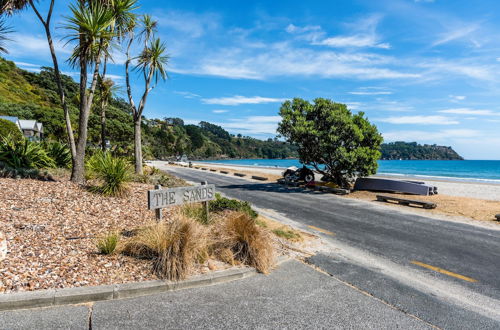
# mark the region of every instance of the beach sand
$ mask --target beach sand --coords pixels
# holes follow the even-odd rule
[[[424,209],[385,203],[383,204],[407,210],[417,214],[428,214],[443,215],[451,217],[457,217],[485,221],[495,221],[495,215],[500,213],[500,185],[484,183],[480,183],[426,180],[422,178],[416,178],[420,181],[424,181],[427,184],[437,186],[439,195],[430,196],[421,196],[398,194],[382,193],[385,195],[393,195],[397,197],[433,202],[438,205],[436,209],[430,210],[424,210]],[[235,172],[243,173],[249,175],[256,175],[268,177],[270,181],[275,181],[280,178],[284,169],[263,167],[218,164],[200,163],[193,163],[197,166],[216,169],[218,170],[222,169],[228,171],[231,175]],[[378,193],[363,191],[357,191],[343,197],[346,198],[351,198],[378,203],[375,198]],[[417,179],[413,177],[388,177],[388,178],[401,180],[408,179]]]

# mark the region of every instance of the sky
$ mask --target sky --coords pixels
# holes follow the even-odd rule
[[[362,111],[378,127],[386,142],[403,141],[451,146],[466,159],[500,159],[500,2],[495,0],[394,0],[306,1],[286,0],[264,1],[223,1],[215,0],[151,1],[141,0],[137,14],[149,13],[159,22],[158,35],[166,44],[170,58],[168,67],[169,79],[158,84],[149,97],[144,114],[147,118],[181,117],[187,124],[207,121],[217,124],[234,134],[264,138],[275,137],[280,105],[286,100],[298,97],[310,100],[321,97],[344,103],[354,112]],[[32,12],[28,10],[7,20],[15,31],[7,47],[10,53],[4,56],[26,70],[37,71],[42,66],[51,66],[51,61],[42,27]],[[77,79],[77,70],[65,64],[73,45],[66,44],[64,24],[69,1],[56,0],[53,28],[61,70]],[[113,51],[114,60],[109,69],[110,76],[125,92],[123,51],[118,47]],[[138,98],[144,87],[138,75],[133,81],[134,95]],[[42,12],[47,1],[41,0]]]

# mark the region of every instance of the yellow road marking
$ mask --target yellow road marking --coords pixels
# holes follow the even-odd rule
[[[331,236],[335,236],[335,233],[332,232],[321,228],[319,228],[311,225],[307,226],[311,229],[324,233]]]
[[[445,270],[441,268],[430,265],[418,261],[412,260],[411,263],[440,273],[470,282],[478,282],[475,279],[465,276],[455,273]]]

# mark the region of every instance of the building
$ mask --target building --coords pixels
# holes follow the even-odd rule
[[[43,139],[43,124],[34,120],[21,120],[16,117],[8,116],[0,116],[0,119],[8,120],[16,124],[21,131],[25,137],[32,141],[39,141]]]

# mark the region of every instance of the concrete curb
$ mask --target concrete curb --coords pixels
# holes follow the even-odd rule
[[[195,276],[186,280],[177,282],[157,280],[109,285],[86,287],[79,287],[59,289],[53,289],[5,294],[0,294],[0,311],[49,307],[71,304],[77,304],[137,297],[142,296],[177,290],[201,287],[242,279],[258,274],[254,268],[242,268],[240,269],[231,269]],[[280,256],[277,261],[278,265],[291,259],[286,256]]]

